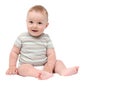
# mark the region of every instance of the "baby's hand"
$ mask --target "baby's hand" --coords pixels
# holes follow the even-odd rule
[[[12,75],[17,74],[17,68],[15,67],[10,67],[6,72],[7,75]]]

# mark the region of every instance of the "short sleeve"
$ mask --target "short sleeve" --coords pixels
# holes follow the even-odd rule
[[[21,43],[22,45],[21,40],[19,35],[15,41],[14,45],[19,48],[21,48]]]
[[[54,48],[53,44],[48,34],[47,36],[47,48],[49,49],[50,48]]]

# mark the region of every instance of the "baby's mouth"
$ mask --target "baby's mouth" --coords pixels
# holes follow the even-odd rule
[[[38,30],[31,30],[34,32],[38,32]]]

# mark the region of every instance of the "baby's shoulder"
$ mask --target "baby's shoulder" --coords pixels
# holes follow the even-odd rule
[[[24,33],[20,33],[17,38],[17,39],[21,39],[22,40],[24,38],[29,37],[29,34],[26,32],[22,32]]]
[[[24,33],[20,33],[19,36],[20,37],[24,36],[28,36],[30,35],[26,32],[22,32]]]
[[[50,38],[48,34],[44,33],[42,33],[40,37],[40,39],[49,40]]]

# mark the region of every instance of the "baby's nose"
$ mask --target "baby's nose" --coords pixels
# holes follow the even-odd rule
[[[33,27],[37,27],[37,24],[33,24]]]

